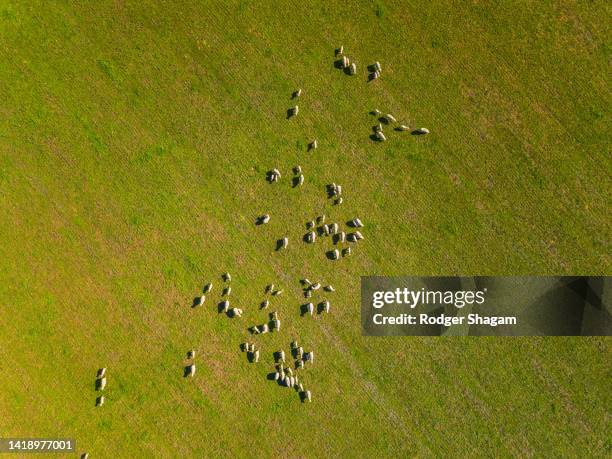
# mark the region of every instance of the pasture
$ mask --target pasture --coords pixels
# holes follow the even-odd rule
[[[225,1],[55,2],[0,0],[0,372],[0,436],[73,437],[91,457],[282,456],[286,457],[481,456],[493,450],[500,456],[602,457],[610,454],[610,341],[606,338],[367,338],[360,335],[359,288],[361,275],[610,274],[611,263],[609,120],[610,5],[603,2],[449,2],[429,1],[267,2]],[[272,352],[288,347],[295,338],[318,357],[300,376],[312,391],[313,403],[301,403],[295,392],[266,379],[273,366]],[[305,223],[321,214],[341,224],[357,216],[364,221],[363,236],[350,257],[329,261],[330,239],[304,244]],[[330,314],[300,317],[302,277],[334,286]],[[432,133],[423,137],[387,129],[387,142],[371,141],[374,107],[413,127],[426,126]],[[232,320],[217,311],[225,271],[232,274],[230,302],[245,312]],[[246,328],[261,322],[276,309],[284,323],[281,332],[251,337]],[[334,50],[341,45],[359,68],[350,77],[334,66]],[[108,367],[104,407],[95,408],[95,374],[99,367]],[[284,290],[265,311],[257,309],[269,282]],[[238,346],[249,339],[262,350],[259,363],[250,363]],[[341,183],[345,202],[335,207],[325,195],[326,184]],[[186,351],[196,350],[197,374],[183,379]],[[366,64],[382,62],[381,78],[367,82]],[[190,307],[207,282],[215,284],[203,306]],[[294,188],[289,184],[296,164],[303,168],[304,185]],[[278,183],[268,184],[265,173],[275,167],[283,173]],[[276,240],[287,236],[288,249],[275,252]],[[286,110],[298,103],[300,115],[286,120]],[[255,226],[256,219],[267,212],[270,223]],[[298,102],[290,94],[302,87]],[[306,151],[314,138],[319,148]]]

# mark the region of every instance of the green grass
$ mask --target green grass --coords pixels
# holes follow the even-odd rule
[[[472,2],[450,7],[447,2],[164,2],[49,2],[0,0],[0,214],[0,433],[4,436],[68,436],[94,457],[155,456],[424,456],[489,455],[575,457],[609,455],[610,340],[593,338],[471,339],[374,339],[360,336],[359,276],[371,274],[610,274],[609,42],[609,6],[604,2]],[[333,264],[323,257],[327,241],[310,247],[298,242],[306,221],[323,212],[339,223],[360,215],[366,238],[351,258]],[[317,362],[302,377],[313,393],[313,404],[300,404],[295,393],[266,381],[272,353],[295,337],[317,352]],[[286,289],[278,304],[284,332],[258,338],[264,361],[252,366],[238,350],[248,327],[265,319],[256,308],[269,281]],[[299,318],[301,276],[334,283],[333,314],[317,320]],[[427,126],[433,134],[419,138],[390,131],[386,144],[369,141],[373,107],[390,113],[414,127]],[[233,273],[233,301],[245,309],[244,319],[232,321],[213,312],[224,271]],[[341,44],[359,66],[358,76],[348,77],[333,67],[333,50]],[[95,410],[94,374],[99,366],[108,366],[107,405]],[[331,181],[344,185],[345,204],[331,208],[322,188]],[[198,374],[192,381],[181,378],[184,352],[197,349]],[[207,306],[194,311],[189,306],[205,282],[217,284]],[[299,117],[285,120],[292,90],[303,87]],[[307,182],[301,190],[288,186],[291,166],[303,167]],[[367,84],[365,66],[377,60],[383,64],[382,78]],[[273,166],[285,173],[281,183],[270,187],[263,175]],[[286,233],[292,241],[287,253],[273,252],[274,241]],[[253,220],[264,211],[273,214],[269,226],[254,227]],[[305,145],[316,136],[320,149],[307,154]]]

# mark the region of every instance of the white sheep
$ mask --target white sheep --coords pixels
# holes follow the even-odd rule
[[[195,364],[190,364],[192,365],[187,366],[186,371],[186,375],[190,377],[192,377],[194,376],[196,371],[196,367]]]
[[[397,121],[395,117],[394,116],[390,114],[386,114],[385,117],[390,123],[395,123]]]
[[[96,389],[100,391],[104,390],[106,386],[107,381],[106,377],[102,377],[96,381]]]
[[[334,292],[335,290],[333,286],[332,285],[328,285],[324,287],[324,290],[328,292]]]
[[[349,74],[351,75],[355,75],[357,70],[356,64],[353,62],[350,66],[349,70]]]
[[[209,283],[204,286],[203,291],[204,294],[208,293],[212,290],[213,284],[211,283]]]
[[[288,246],[288,238],[286,237],[284,237],[281,242],[281,249],[286,249]]]
[[[314,313],[314,304],[310,302],[311,303],[308,303],[306,307],[307,311],[310,315],[313,315]]]
[[[298,177],[298,186],[302,186],[304,182],[304,175],[302,174],[301,173]]]

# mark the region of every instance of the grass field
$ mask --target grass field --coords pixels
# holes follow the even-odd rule
[[[278,456],[291,457],[466,456],[563,457],[610,456],[610,340],[606,338],[368,338],[360,336],[359,285],[361,275],[611,274],[610,233],[611,171],[609,124],[610,5],[605,2],[541,1],[472,2],[406,1],[293,2],[191,1],[87,2],[0,1],[0,436],[60,436],[77,438],[79,452],[89,451],[92,457]],[[359,215],[366,237],[350,257],[335,264],[324,257],[325,242],[309,245],[299,242],[306,221],[321,213],[342,222]],[[266,381],[274,351],[295,337],[317,353],[317,361],[301,378],[313,392],[313,404],[301,404],[295,392]],[[272,282],[286,290],[276,304],[283,320],[282,332],[254,338],[262,350],[262,362],[250,365],[237,346],[248,337],[247,327],[265,320],[265,312],[256,310],[266,284]],[[302,276],[334,284],[333,314],[313,319],[300,317],[301,292],[298,281]],[[371,142],[372,108],[392,113],[414,127],[429,127],[429,137],[390,132],[386,143]],[[232,302],[246,310],[242,319],[229,320],[215,311],[223,271],[232,272]],[[360,68],[353,78],[334,68],[334,49],[342,44]],[[108,366],[107,404],[95,409],[94,377],[98,367]],[[331,207],[323,186],[332,181],[343,184],[345,204]],[[182,378],[184,353],[196,348],[198,372],[194,379]],[[216,285],[204,308],[190,309],[191,302],[208,280]],[[298,118],[284,119],[293,89],[303,88]],[[301,189],[289,187],[290,167],[301,164],[307,181]],[[384,67],[382,78],[368,84],[364,67],[378,59]],[[275,166],[285,174],[279,185],[265,183],[265,172]],[[274,241],[287,234],[291,241],[288,251],[274,252]],[[254,226],[255,217],[267,211],[273,216],[269,225]],[[306,143],[316,137],[320,148],[306,153]]]

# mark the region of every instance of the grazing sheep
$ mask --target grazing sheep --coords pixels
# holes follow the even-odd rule
[[[187,358],[189,359],[193,359],[195,356],[195,351],[193,350],[191,350],[187,352]]]
[[[415,131],[419,134],[429,134],[430,131],[426,128],[422,128],[424,127],[418,129]]]
[[[303,358],[304,361],[308,361],[312,363],[313,363],[314,359],[314,351],[312,351],[304,353]]]
[[[272,173],[280,178],[281,176],[281,174],[279,170],[275,168],[273,170],[272,168]]]
[[[274,284],[270,284],[266,286],[265,293],[269,293],[273,291],[274,289]]]
[[[318,148],[318,143],[316,139],[315,139],[310,143],[309,148],[313,150]]]
[[[312,286],[312,282],[309,279],[305,278],[301,280],[302,285],[307,286],[305,287],[310,287]]]
[[[292,349],[297,349],[298,347],[298,342],[299,341],[295,340],[290,343],[291,350]]]
[[[350,65],[349,70],[349,74],[351,75],[355,75],[357,70],[356,64],[354,62]]]
[[[309,243],[314,243],[316,239],[316,233],[313,231],[311,231],[311,232],[307,234],[306,241]]]
[[[310,303],[307,303],[306,308],[307,312],[312,316],[314,313],[314,304],[312,302],[308,302]]]
[[[298,347],[297,350],[296,354],[299,359],[302,359],[304,354],[304,351],[302,347]]]
[[[255,352],[253,354],[253,360],[256,364],[259,360],[260,354],[259,350],[255,350]]]
[[[304,182],[304,175],[300,174],[298,178],[298,182],[297,180],[298,186],[302,186]]]
[[[380,116],[382,113],[379,109],[375,108],[372,113],[377,116]]]
[[[96,390],[101,391],[105,389],[107,381],[106,377],[102,377],[96,381]]]
[[[304,362],[302,360],[298,360],[297,362],[296,360],[296,369],[302,369],[304,366]]]
[[[97,373],[97,377],[100,378],[105,376],[107,367],[103,367],[103,368],[98,369]]]
[[[409,126],[405,125],[401,124],[403,125],[398,126],[396,129],[399,131],[407,131],[409,130]]]
[[[263,324],[258,327],[258,329],[259,333],[264,334],[269,332],[269,328],[268,324]]]
[[[334,292],[335,290],[333,286],[332,285],[328,285],[324,287],[324,290],[328,292]]]
[[[278,381],[280,377],[281,376],[279,372],[275,372],[274,375],[274,377],[273,377],[275,381]]]
[[[280,320],[276,319],[275,318],[272,322],[272,327],[274,331],[279,332],[280,330],[281,324]]]
[[[223,294],[225,296],[229,296],[231,293],[231,286],[230,288],[229,286],[224,289]]]
[[[268,308],[269,304],[269,300],[264,300],[260,305],[260,309],[264,309]]]
[[[313,284],[309,287],[313,290],[319,290],[321,288],[321,284],[318,282],[317,282]]]
[[[378,123],[373,129],[375,133],[378,132],[382,132],[383,130],[383,128],[382,123]]]
[[[354,218],[351,222],[352,226],[359,228],[359,227],[363,227],[363,224],[359,218]]]
[[[228,311],[231,318],[232,317],[241,317],[242,313],[243,313],[242,309],[236,308],[232,308]]]
[[[282,249],[286,249],[288,245],[288,239],[289,238],[285,237],[281,240],[281,243],[280,248]]]
[[[324,235],[328,235],[330,234],[330,230],[328,225],[323,223],[322,228]]]
[[[270,215],[268,214],[264,214],[264,215],[260,217],[260,219],[261,223],[266,224],[270,221]]]
[[[226,282],[230,282],[231,280],[231,276],[229,272],[225,272],[227,273],[224,273],[223,277]]]
[[[186,367],[186,376],[191,377],[195,376],[196,368],[195,364],[191,364]]]
[[[386,114],[385,117],[390,123],[395,123],[397,121],[395,117],[394,116],[390,114]]]
[[[96,406],[98,407],[103,405],[105,401],[105,397],[103,395],[96,398]]]
[[[328,300],[324,300],[326,301],[322,302],[322,307],[325,312],[328,313],[330,312],[330,302]]]
[[[339,241],[340,243],[344,243],[346,240],[346,233],[343,231],[339,233]]]
[[[195,306],[200,306],[204,304],[206,298],[205,295],[203,295],[198,298],[197,298],[195,302]]]
[[[342,55],[343,53],[343,51],[344,49],[342,44],[337,50],[336,48],[336,56]]]
[[[309,298],[312,297],[312,292],[309,288],[308,290],[305,290],[304,293],[305,298]]]
[[[339,230],[339,225],[337,223],[333,223],[330,227],[330,230],[331,234],[337,234]]]
[[[80,457],[80,459],[89,459],[89,454],[87,453],[83,453]]]
[[[343,56],[342,59],[342,65],[345,69],[349,67],[350,63],[350,61],[348,57],[347,56]]]
[[[319,224],[321,224],[325,222],[325,218],[326,218],[324,214],[322,215],[321,215],[316,218],[316,222]]]
[[[354,233],[349,233],[347,237],[347,240],[350,242],[356,242],[357,240],[357,239]]]
[[[311,399],[311,390],[310,392],[309,390],[305,392],[305,400],[307,400],[309,402],[313,401]]]
[[[278,296],[282,294],[283,292],[283,290],[274,290],[276,291],[272,292],[272,296]]]
[[[371,72],[370,77],[372,80],[377,79],[378,79],[380,75],[381,74],[377,71],[372,73]]]
[[[299,107],[300,106],[296,105],[291,109],[290,114],[291,112],[291,116],[297,116],[297,115],[299,112]]]
[[[301,383],[300,382],[297,386],[297,390],[300,392],[303,392],[303,384]]]
[[[361,235],[360,231],[355,231],[354,235],[355,235],[356,240],[363,240],[364,238],[362,234]]]
[[[380,141],[386,141],[386,137],[382,131],[377,131],[375,134],[376,139]]]
[[[285,370],[286,374],[290,376],[293,376],[293,369],[292,371],[291,367],[286,367]]]
[[[339,205],[342,204],[343,200],[343,198],[342,197],[338,197],[335,201],[335,205]]]
[[[374,69],[375,68],[377,72],[381,72],[382,71],[380,62],[376,61],[374,65]]]
[[[204,294],[208,293],[212,290],[213,284],[211,283],[204,285],[203,292]]]
[[[336,260],[339,258],[340,254],[338,250],[336,249],[333,250],[328,252],[330,257],[332,260]]]
[[[340,196],[342,193],[342,187],[341,185],[337,185],[336,190],[336,196]]]
[[[294,174],[300,174],[302,173],[302,169],[301,166],[298,165],[293,168]]]
[[[278,312],[276,311],[272,311],[269,315],[269,316],[271,320],[279,318],[278,317]]]
[[[352,251],[351,247],[346,247],[348,248],[343,249],[342,254],[343,257],[351,255]]]
[[[302,93],[302,89],[300,88],[295,91],[294,90],[293,97],[295,98],[300,97]]]
[[[225,300],[221,302],[221,308],[222,312],[223,312],[227,313],[229,309],[230,304],[229,300]]]
[[[284,350],[278,351],[279,361],[284,362],[285,362],[285,358],[286,356]]]
[[[315,226],[315,221],[309,221],[308,223],[307,221],[306,228],[309,229],[314,228]]]

